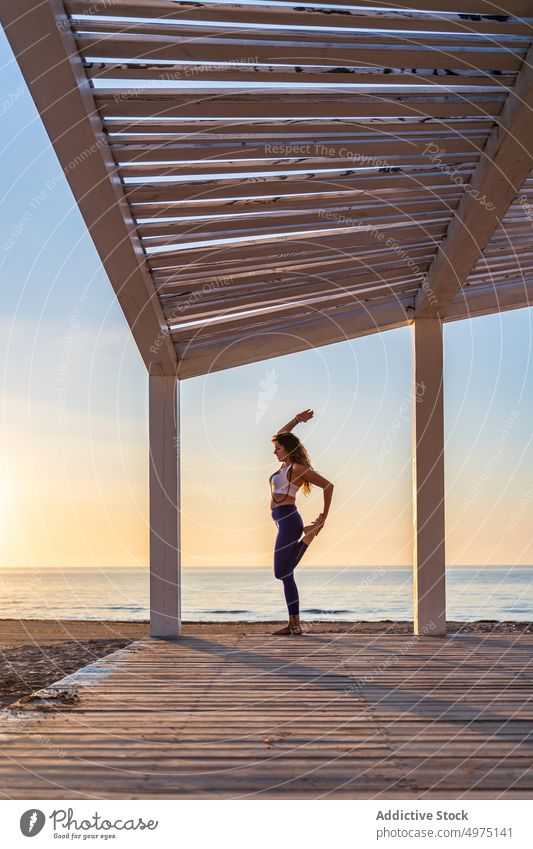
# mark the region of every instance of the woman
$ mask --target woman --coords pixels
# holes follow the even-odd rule
[[[273,436],[274,453],[282,465],[279,471],[270,476],[269,480],[271,491],[271,513],[278,529],[274,553],[274,569],[275,577],[283,582],[285,598],[288,607],[289,621],[287,626],[273,633],[277,635],[303,635],[299,613],[299,596],[293,573],[295,568],[312,540],[322,530],[329,510],[334,488],[333,484],[312,469],[308,453],[297,436],[291,432],[296,424],[308,421],[313,415],[313,411],[309,409],[298,414]],[[300,485],[306,495],[310,492],[312,483],[324,489],[324,510],[311,525],[305,526],[295,503],[295,497]]]

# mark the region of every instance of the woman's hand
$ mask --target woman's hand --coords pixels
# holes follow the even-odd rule
[[[287,432],[292,432],[293,428],[299,423],[308,421],[314,414],[311,408],[303,411],[298,414],[288,423],[278,430],[278,433]]]

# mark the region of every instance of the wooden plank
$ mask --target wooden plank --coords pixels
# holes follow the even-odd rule
[[[153,170],[152,162],[187,162],[192,169],[195,165],[216,160],[222,163],[228,161],[239,162],[243,159],[250,159],[254,162],[273,161],[284,161],[284,157],[290,157],[306,163],[348,161],[360,163],[391,160],[395,157],[422,155],[432,145],[429,138],[409,140],[381,141],[378,136],[375,140],[334,139],[330,141],[316,138],[304,138],[275,142],[259,138],[239,141],[235,140],[218,141],[194,137],[180,141],[179,136],[172,137],[163,143],[160,139],[154,139],[153,144],[121,144],[119,139],[113,136],[111,149],[116,161],[127,168],[123,173],[129,175]],[[472,137],[466,136],[460,138],[454,137],[437,140],[443,155],[464,154],[472,155],[484,147],[487,133]],[[152,125],[152,131],[157,132],[156,125]]]
[[[303,303],[286,307],[283,303],[274,308],[247,315],[244,320],[239,316],[234,319],[223,316],[220,321],[208,323],[202,321],[183,326],[179,322],[179,318],[172,321],[172,336],[177,347],[191,355],[200,349],[205,350],[217,347],[221,344],[238,343],[244,338],[266,334],[281,334],[297,332],[297,328],[327,320],[336,323],[341,319],[351,316],[364,306],[370,310],[382,305],[390,304],[393,299],[412,298],[416,291],[416,285],[411,285],[407,282],[397,288],[384,286],[346,298],[338,305],[332,297],[331,302],[317,305]]]
[[[389,11],[394,8],[418,11],[440,12],[449,15],[460,14],[450,7],[450,0],[410,0],[406,2],[398,3],[394,6],[387,0],[357,0],[357,7],[370,7],[374,13],[377,10]],[[533,15],[530,0],[507,0],[505,4],[505,14],[520,17],[529,18]],[[503,10],[495,4],[494,0],[468,0],[468,9],[470,13],[492,15],[497,14]],[[334,6],[354,6],[353,0],[335,0]],[[329,2],[315,4],[320,7],[329,6],[333,0]],[[285,4],[292,5],[294,0],[280,0]]]
[[[248,269],[254,277],[270,271],[274,274],[298,272],[303,266],[306,274],[325,274],[335,265],[351,264],[352,268],[367,268],[370,262],[391,261],[396,255],[399,263],[404,250],[406,259],[411,256],[411,250],[416,252],[415,258],[436,251],[435,242],[444,235],[442,226],[437,232],[429,231],[425,240],[404,238],[391,252],[390,246],[378,247],[371,241],[354,244],[355,236],[347,240],[332,237],[325,245],[317,242],[311,245],[292,244],[289,250],[280,251],[278,243],[272,243],[253,249],[225,251],[213,250],[187,256],[184,251],[174,260],[169,260],[168,264],[159,263],[154,270],[154,278],[159,282],[164,279],[186,279],[198,274],[214,282],[230,275],[235,279]]]
[[[357,12],[354,8],[353,0],[335,0],[335,2],[312,2],[303,9],[291,0],[274,4],[266,2],[257,5],[266,12],[270,9],[274,13],[282,8],[285,14],[293,14],[303,19],[302,12],[314,11],[315,16],[331,15],[332,7],[354,16],[373,18],[379,9],[380,19],[392,17],[418,20],[422,13],[433,13],[441,20],[460,19],[466,17],[450,5],[449,0],[415,0],[395,6],[380,0],[363,0],[357,3]],[[145,17],[150,14],[159,17],[176,19],[198,11],[198,3],[193,0],[176,2],[163,2],[151,0],[147,6],[147,0],[120,0],[120,12],[116,10],[116,15],[139,17]],[[532,18],[533,14],[529,0],[506,0],[504,17]],[[468,11],[480,16],[486,15],[491,18],[502,10],[495,8],[494,0],[469,0]],[[87,8],[83,0],[68,0],[66,7],[70,14],[87,15]],[[211,5],[219,12],[243,10],[243,3],[224,1]],[[91,6],[90,14],[109,15],[114,13],[108,2],[102,0]],[[203,4],[209,8],[209,3]]]
[[[255,258],[270,257],[274,246],[279,250],[284,247],[290,253],[299,249],[305,251],[315,247],[317,251],[342,250],[348,255],[355,256],[353,252],[368,244],[376,245],[372,234],[364,231],[360,233],[323,235],[315,238],[311,236],[266,237],[256,244],[250,243],[227,242],[209,246],[202,243],[191,243],[192,247],[182,247],[162,253],[151,254],[148,259],[148,265],[153,270],[182,268],[191,270],[191,261],[201,262],[205,257],[212,261],[232,260],[237,259],[243,262],[248,262]],[[417,244],[423,244],[427,239],[438,240],[443,237],[446,231],[446,219],[439,223],[431,223],[420,226],[417,222],[406,222],[394,230],[394,247],[398,246],[397,253],[401,252],[402,240],[408,232],[417,233]]]
[[[392,279],[397,280],[407,275],[407,269],[394,264],[389,260],[376,261],[375,274],[348,262],[337,266],[331,263],[321,267],[319,272],[316,268],[308,272],[296,270],[285,271],[278,274],[266,272],[250,277],[236,275],[228,278],[233,282],[233,293],[236,298],[245,297],[252,299],[268,287],[281,290],[287,288],[293,293],[311,291],[318,285],[319,280],[324,287],[332,286],[337,287],[375,282],[377,278],[385,283]],[[176,281],[160,285],[163,310],[167,313],[173,297],[182,303],[185,295],[194,292],[195,285],[209,291],[217,288],[217,277],[200,276],[198,280],[182,283]],[[431,250],[427,250],[425,254],[421,251],[415,260],[419,268],[427,268],[432,256]]]
[[[372,192],[386,187],[389,192],[405,189],[416,185],[422,198],[425,191],[433,194],[442,188],[452,185],[452,177],[460,177],[467,183],[472,169],[464,168],[449,176],[426,166],[407,168],[398,173],[359,176],[331,175],[326,177],[319,174],[299,175],[299,179],[283,179],[283,175],[277,176],[273,175],[212,179],[206,178],[188,182],[182,181],[136,185],[130,182],[124,187],[127,198],[133,204],[165,203],[169,204],[202,199],[211,201],[218,198],[245,199],[256,197],[264,198],[268,197],[287,198],[299,194],[307,194],[316,203],[316,196],[329,190],[341,194],[350,190]]]
[[[370,157],[365,160],[358,162],[351,157],[336,159],[325,157],[319,160],[308,160],[300,158],[271,160],[261,159],[243,161],[239,160],[232,161],[206,158],[195,162],[166,163],[158,165],[138,165],[120,166],[120,174],[124,178],[150,179],[156,177],[165,178],[220,174],[238,177],[252,171],[267,174],[283,172],[289,174],[309,169],[316,174],[327,174],[341,171],[350,175],[354,173],[381,173],[386,169],[402,171],[408,171],[410,167],[420,168],[420,154],[412,156],[391,156],[377,162]],[[452,155],[446,164],[452,172],[465,167],[474,169],[480,157],[477,153],[464,153],[460,155]]]
[[[394,221],[401,223],[404,217],[417,217],[419,221],[427,217],[451,213],[449,202],[429,199],[425,202],[408,204],[397,203],[393,208],[383,205],[366,207],[362,209],[348,209],[344,211],[328,210],[290,211],[265,211],[251,215],[240,213],[233,215],[211,215],[202,220],[190,217],[178,220],[163,221],[159,219],[136,225],[140,237],[186,234],[205,234],[206,232],[230,235],[250,225],[254,225],[255,231],[260,233],[262,229],[274,227],[279,230],[283,228],[298,227],[305,229],[311,225],[320,226],[331,226],[331,222],[337,221],[346,224],[357,222],[370,222],[374,225]]]
[[[321,289],[342,288],[346,286],[386,284],[408,278],[414,279],[417,275],[405,264],[390,257],[380,262],[376,257],[376,262],[365,268],[362,263],[358,266],[351,261],[336,265],[326,265],[319,270],[315,267],[306,273],[305,269],[281,273],[276,276],[260,275],[252,278],[224,275],[218,279],[214,277],[195,278],[192,274],[189,281],[161,284],[159,290],[163,309],[168,312],[170,304],[188,301],[191,306],[197,297],[203,305],[209,305],[229,295],[233,298],[253,301],[257,297],[272,295],[274,291],[283,296],[314,292]],[[431,260],[432,253],[429,249],[417,253],[415,261],[419,270],[427,267]]]
[[[147,17],[157,21],[184,27],[186,21],[201,22],[204,27],[215,27],[221,23],[230,24],[233,30],[254,28],[259,26],[271,31],[298,32],[298,27],[304,26],[317,34],[335,29],[346,35],[352,30],[373,32],[384,30],[399,35],[411,36],[414,32],[419,33],[491,36],[495,39],[502,36],[522,36],[530,34],[529,22],[507,16],[504,22],[492,15],[477,16],[473,19],[467,19],[459,13],[451,14],[422,15],[407,11],[382,11],[377,14],[351,7],[338,13],[334,6],[326,12],[312,5],[288,7],[282,11],[279,6],[259,5],[251,7],[228,3],[193,5],[163,0],[149,3],[149,8],[144,4],[114,0],[112,9],[107,2],[96,2],[91,5],[91,15],[99,14],[107,17],[106,25],[110,28],[124,27],[124,22],[115,22],[111,16],[122,17]],[[65,4],[69,14],[86,14],[87,8],[83,0],[70,0]]]
[[[269,270],[273,273],[304,268],[309,272],[315,264],[315,270],[349,262],[356,267],[359,258],[363,259],[361,265],[366,268],[370,261],[388,261],[395,258],[400,261],[401,250],[405,250],[405,259],[416,252],[436,251],[435,241],[442,232],[442,226],[437,229],[427,228],[426,238],[421,239],[419,234],[410,235],[407,230],[400,243],[376,243],[371,234],[366,242],[362,237],[357,239],[357,243],[350,242],[350,247],[339,251],[331,239],[327,245],[316,244],[311,246],[291,245],[289,250],[280,250],[277,243],[246,250],[239,249],[219,251],[214,249],[203,254],[194,254],[187,258],[182,250],[179,258],[154,270],[154,278],[159,282],[165,279],[181,279],[200,274],[213,277],[230,274],[236,275],[247,270],[254,273]],[[391,244],[394,250],[391,255]]]
[[[181,274],[164,276],[153,274],[163,305],[166,310],[166,296],[175,293],[181,293],[191,290],[191,285],[216,284],[217,279],[228,278],[240,286],[246,286],[248,291],[254,292],[256,287],[266,285],[291,285],[312,281],[317,277],[322,280],[336,282],[349,279],[354,280],[369,277],[368,269],[356,265],[351,256],[337,259],[319,257],[319,264],[312,258],[307,262],[281,263],[277,266],[259,265],[252,267],[246,264],[239,267],[219,269],[218,278],[215,271],[209,273],[204,269],[189,275]],[[402,266],[401,259],[376,251],[364,251],[364,257],[371,262],[371,269],[377,273],[381,279],[386,280],[390,275],[398,272],[398,268]],[[409,257],[419,267],[427,267],[433,256],[435,248],[430,246],[409,251]]]
[[[204,23],[190,19],[177,21],[170,24],[162,19],[139,22],[119,21],[108,16],[104,21],[93,17],[84,22],[72,20],[71,24],[75,36],[81,31],[96,36],[100,34],[111,34],[146,37],[180,37],[186,41],[204,40],[224,42],[229,35],[237,36],[255,46],[259,46],[273,37],[287,44],[309,44],[326,43],[345,46],[348,32],[340,29],[306,28],[289,29],[284,28],[273,30],[272,26],[250,29],[248,25],[229,28],[224,21],[221,27],[214,23]],[[428,48],[450,52],[465,49],[474,50],[489,44],[500,49],[527,50],[532,42],[526,28],[525,34],[498,34],[494,40],[472,32],[454,33],[415,30],[408,33],[396,32],[384,33],[378,30],[356,28],[349,31],[349,43],[389,49],[392,59],[397,48],[404,49]]]
[[[518,279],[522,279],[525,283],[530,279],[533,271],[533,263],[530,262],[527,266],[520,265],[510,266],[495,272],[490,272],[480,273],[469,277],[464,288],[490,283],[500,285],[508,281],[514,282]]]
[[[182,121],[210,119],[224,121],[272,118],[275,122],[313,120],[321,127],[326,119],[343,119],[364,126],[364,118],[375,118],[383,130],[399,130],[399,123],[389,128],[383,118],[412,118],[416,128],[428,133],[427,117],[449,118],[447,124],[470,118],[460,126],[466,130],[486,127],[488,122],[500,114],[506,94],[478,95],[446,95],[436,99],[421,95],[416,98],[412,96],[376,95],[371,99],[362,95],[313,99],[303,102],[280,92],[273,108],[271,95],[260,97],[256,92],[240,98],[220,92],[215,96],[206,92],[201,98],[167,93],[158,96],[150,90],[120,90],[110,87],[103,87],[94,90],[94,98],[103,118],[114,116],[135,116],[147,118],[173,117]],[[412,128],[402,123],[402,131]]]
[[[522,281],[519,268],[514,278],[508,283],[504,284],[500,283],[496,286],[492,283],[488,285],[468,286],[463,287],[447,310],[446,321],[451,321],[502,312],[512,309],[518,309],[530,307],[533,303],[533,281]]]
[[[392,239],[391,232],[404,226],[403,219],[392,215],[380,217],[376,216],[369,220],[360,220],[356,217],[346,220],[336,221],[334,217],[330,220],[323,218],[307,225],[298,224],[291,227],[287,225],[269,226],[260,227],[252,221],[245,222],[253,226],[245,226],[243,221],[235,228],[216,227],[212,224],[205,230],[188,226],[180,232],[151,236],[142,240],[145,248],[150,251],[150,257],[162,255],[157,249],[176,246],[176,250],[169,251],[173,254],[187,245],[195,245],[186,250],[203,249],[215,239],[219,242],[214,249],[228,245],[230,240],[237,246],[262,244],[279,239],[286,241],[295,239],[310,242],[315,239],[325,239],[345,233],[376,232],[376,238],[384,239],[386,232]],[[449,221],[451,212],[444,210],[440,213],[422,213],[405,226],[410,226],[423,228],[433,225],[443,225]],[[377,236],[381,232],[383,236]]]
[[[384,152],[393,152],[396,145],[401,152],[403,146],[424,148],[429,141],[441,143],[445,152],[453,152],[459,133],[465,149],[471,149],[474,144],[483,145],[491,129],[489,122],[455,122],[455,127],[434,123],[424,127],[421,122],[408,121],[401,135],[398,124],[360,122],[356,119],[300,120],[283,119],[279,120],[251,119],[245,123],[240,119],[217,120],[213,119],[184,121],[172,118],[139,119],[111,118],[106,119],[106,128],[113,151],[126,154],[136,151],[150,153],[156,148],[162,151],[182,149],[218,148],[223,149],[231,146],[235,149],[269,144],[287,148],[302,143],[315,147],[316,152],[331,147],[338,150],[341,145],[353,147],[384,146]],[[474,123],[477,130],[469,131],[466,126]],[[143,132],[143,126],[152,127],[151,131]]]
[[[363,203],[385,203],[394,204],[416,199],[422,202],[427,198],[419,192],[418,187],[412,185],[396,189],[385,188],[375,189],[369,193],[364,190],[340,190],[333,192],[318,191],[311,196],[307,194],[295,194],[282,197],[271,195],[254,197],[226,198],[198,198],[188,201],[172,201],[132,204],[132,211],[137,221],[146,220],[156,220],[162,218],[196,216],[204,214],[230,213],[234,211],[245,213],[257,211],[261,212],[302,210],[307,213],[321,207],[326,212],[343,207],[347,210],[359,209]],[[439,185],[437,191],[431,193],[427,199],[436,198],[455,207],[463,192],[455,183],[451,185]]]
[[[497,117],[506,98],[506,92],[445,93],[435,90],[415,94],[348,92],[308,92],[308,100],[304,105],[296,92],[280,90],[273,110],[271,91],[211,91],[207,88],[201,96],[173,91],[139,87],[119,88],[102,84],[94,90],[95,100],[107,106],[110,112],[102,114],[103,118],[124,115],[135,115],[135,103],[139,114],[145,117],[177,117],[186,121],[205,119],[247,121],[251,118],[274,121],[307,119],[321,122],[325,118],[349,120],[360,123],[395,122],[406,119],[428,131],[428,119],[438,120],[447,115],[457,122],[467,120],[486,126],[491,117]]]
[[[392,61],[400,61],[403,68],[447,69],[454,70],[519,71],[524,56],[523,50],[498,48],[497,44],[484,49],[462,51],[454,54],[429,46],[415,48],[379,47],[375,45],[365,46],[354,43],[347,47],[332,43],[301,44],[296,47],[274,38],[255,40],[253,44],[253,61],[257,64],[267,64],[284,61],[317,64],[359,66],[390,68]],[[209,39],[196,39],[167,36],[150,36],[115,33],[111,35],[101,34],[93,35],[76,34],[77,47],[85,60],[106,58],[155,61],[160,60],[190,62],[190,67],[198,62],[251,64],[251,50],[249,41],[232,37],[218,37],[215,42]]]
[[[313,224],[343,223],[389,221],[396,220],[400,223],[403,219],[417,216],[451,214],[457,199],[452,202],[445,198],[429,198],[418,203],[414,200],[399,201],[393,205],[381,202],[369,203],[364,206],[355,203],[343,206],[302,209],[281,208],[279,212],[268,207],[251,213],[236,209],[233,214],[228,212],[218,213],[216,208],[201,215],[173,216],[169,215],[166,220],[162,218],[139,217],[138,230],[140,236],[160,235],[178,233],[186,229],[191,232],[200,232],[208,228],[217,230],[221,227],[227,227],[224,232],[228,233],[255,222],[259,228],[274,225],[287,227],[296,226],[304,227]],[[501,245],[495,256],[501,258]],[[526,244],[524,248],[527,256]]]
[[[372,295],[388,295],[393,298],[396,292],[403,294],[407,292],[415,293],[418,285],[417,281],[401,275],[396,275],[396,279],[381,280],[365,283],[354,283],[349,279],[327,286],[323,282],[321,287],[314,289],[307,284],[294,289],[284,284],[282,291],[265,291],[254,295],[226,296],[203,301],[199,291],[199,303],[188,294],[164,304],[165,313],[171,326],[173,339],[178,343],[190,338],[190,333],[197,333],[201,326],[208,327],[208,323],[201,325],[196,322],[217,318],[217,326],[224,323],[224,334],[231,330],[232,319],[223,321],[223,317],[231,314],[236,310],[269,309],[268,315],[261,314],[262,318],[286,316],[291,317],[295,312],[302,313],[302,309],[313,309],[322,310],[355,303]],[[177,324],[195,321],[194,327],[177,330]],[[248,317],[250,323],[257,317],[250,313]],[[210,339],[217,337],[210,334]]]
[[[402,91],[412,94],[415,89],[430,91],[434,88],[446,93],[460,93],[468,90],[507,91],[515,82],[516,74],[512,72],[492,73],[486,72],[423,73],[416,70],[397,69],[394,75],[375,69],[340,67],[313,70],[312,66],[288,66],[283,70],[276,64],[268,65],[230,64],[220,67],[216,65],[194,66],[145,62],[146,67],[134,63],[84,60],[83,66],[87,77],[92,80],[104,80],[145,81],[167,83],[191,92],[204,91],[208,82],[210,90],[220,90],[230,93],[239,90],[239,86],[249,84],[248,89],[256,92],[275,84],[283,84],[286,91],[291,87],[299,92],[323,89],[327,93],[336,90],[349,91],[349,87],[379,86],[381,91],[388,89],[394,93]],[[150,85],[154,93],[165,93],[165,86]]]

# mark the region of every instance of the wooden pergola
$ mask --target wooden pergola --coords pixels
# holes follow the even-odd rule
[[[489,0],[469,0],[465,14],[461,0],[412,0],[400,11],[380,0],[294,5],[286,0],[175,2],[171,0],[44,0],[2,0],[1,13],[4,29],[149,373],[150,447],[150,572],[152,637],[180,635],[180,528],[179,383],[187,378],[408,325],[412,327],[414,633],[440,635],[446,632],[442,347],[442,323],[527,306],[533,292],[533,70],[533,0],[505,0],[505,15]]]

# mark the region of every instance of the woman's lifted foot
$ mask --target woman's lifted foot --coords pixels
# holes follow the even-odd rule
[[[303,527],[303,534],[302,541],[307,545],[309,545],[316,535],[319,533],[323,526],[323,520],[321,513],[318,518],[309,525]]]

